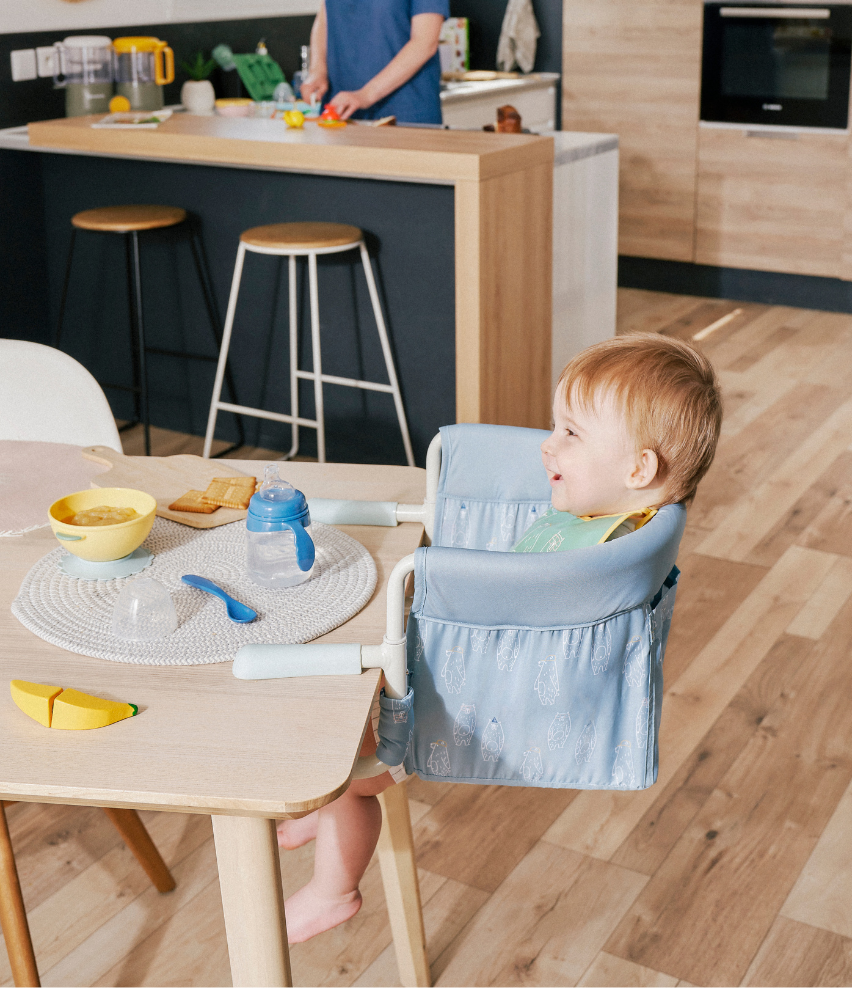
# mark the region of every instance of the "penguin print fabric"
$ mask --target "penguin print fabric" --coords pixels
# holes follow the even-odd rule
[[[404,767],[422,777],[474,783],[563,788],[634,790],[650,787],[657,777],[659,725],[663,685],[662,662],[674,604],[678,572],[674,566],[687,512],[682,505],[664,505],[649,523],[626,538],[569,552],[515,553],[510,549],[550,508],[550,487],[541,465],[539,444],[548,434],[536,430],[465,423],[441,429],[441,467],[431,544],[415,553],[415,596],[407,626],[408,673],[414,704],[410,723],[397,725],[407,745]]]
[[[634,609],[590,626],[541,630],[474,627],[440,622],[412,612],[408,625],[410,682],[415,700],[415,728],[405,767],[425,778],[450,778],[465,782],[572,788],[643,789],[655,782],[657,771],[657,734],[662,683],[662,640],[656,636],[661,629],[667,633],[675,591],[672,586],[658,604]]]

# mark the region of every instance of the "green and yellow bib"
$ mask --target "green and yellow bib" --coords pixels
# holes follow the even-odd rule
[[[578,517],[566,512],[562,512],[551,509],[532,525],[513,548],[513,552],[546,552],[575,550],[603,543],[638,530],[657,513],[657,509],[649,508],[622,514]]]

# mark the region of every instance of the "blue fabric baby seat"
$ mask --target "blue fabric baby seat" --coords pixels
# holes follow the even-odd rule
[[[359,762],[355,775],[376,775],[400,763],[423,778],[486,784],[599,789],[644,789],[657,780],[658,736],[663,689],[662,662],[675,599],[678,570],[674,565],[687,514],[682,504],[665,506],[639,530],[611,542],[568,552],[516,553],[509,551],[534,521],[550,508],[550,488],[539,454],[546,431],[466,423],[443,428],[427,456],[427,497],[423,506],[373,502],[311,500],[312,519],[333,523],[396,525],[400,520],[423,521],[433,543],[399,562],[388,579],[388,624],[382,645],[248,645],[238,650],[233,674],[247,679],[326,674],[359,674],[364,667],[383,668],[388,696],[382,695],[377,756]],[[403,631],[403,585],[413,570],[416,592],[407,626]]]
[[[550,508],[550,489],[538,448],[548,433],[539,430],[481,425],[458,425],[441,429],[442,457],[432,547],[418,549],[415,561],[415,595],[407,628],[407,660],[413,703],[413,723],[403,720],[402,701],[384,701],[379,733],[386,741],[378,756],[387,761],[406,744],[404,765],[422,778],[509,785],[601,789],[644,789],[657,780],[657,742],[663,689],[662,662],[674,604],[678,571],[674,565],[687,514],[682,505],[667,505],[639,531],[609,543],[570,552],[523,554],[507,552],[535,520]]]

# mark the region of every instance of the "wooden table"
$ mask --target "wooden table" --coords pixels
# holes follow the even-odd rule
[[[234,985],[290,985],[290,975],[275,819],[301,815],[329,802],[346,789],[362,741],[380,674],[372,669],[357,677],[329,677],[251,682],[234,679],[230,663],[173,668],[112,663],[67,652],[34,636],[15,620],[8,609],[29,567],[57,545],[48,527],[0,542],[0,799],[211,813]],[[97,695],[138,703],[141,715],[105,729],[86,732],[48,731],[17,709],[3,683],[14,678],[74,687]],[[287,478],[307,495],[421,502],[425,491],[425,470],[407,467],[288,463]],[[385,628],[385,581],[394,563],[420,545],[423,527],[408,523],[395,528],[344,527],[370,551],[378,568],[378,587],[369,605],[345,625],[320,640],[379,644]],[[234,461],[237,468],[256,470],[257,461]]]

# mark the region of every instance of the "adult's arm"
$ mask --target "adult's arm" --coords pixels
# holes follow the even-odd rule
[[[308,79],[302,84],[300,96],[307,102],[311,102],[312,97],[320,101],[328,89],[327,52],[327,24],[324,0],[321,1],[310,35],[311,47],[311,55]]]
[[[338,92],[330,102],[342,119],[346,119],[359,109],[366,109],[396,90],[414,76],[420,69],[437,52],[440,33],[444,18],[440,13],[420,13],[411,18],[411,37],[391,61],[359,90]]]

